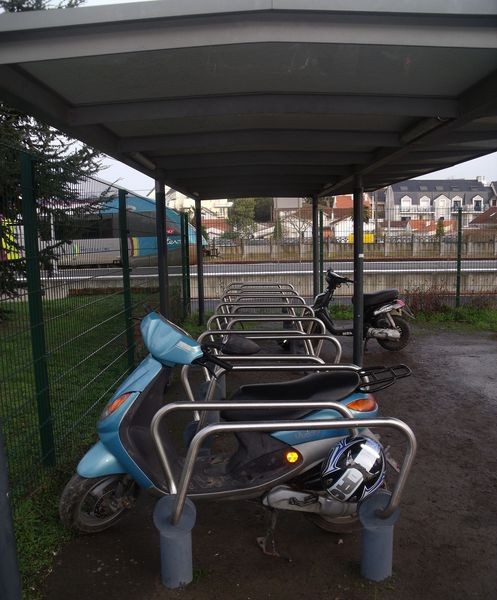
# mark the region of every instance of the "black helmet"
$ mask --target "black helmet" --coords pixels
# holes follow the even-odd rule
[[[344,502],[359,502],[378,489],[385,477],[386,465],[384,452],[380,443],[371,438],[363,436],[345,438],[331,450],[321,472],[321,478],[324,489],[335,499]]]

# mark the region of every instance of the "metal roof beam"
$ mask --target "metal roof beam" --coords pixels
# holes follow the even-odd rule
[[[346,167],[334,166],[317,166],[297,164],[279,165],[256,164],[254,165],[232,166],[228,167],[224,166],[206,168],[166,169],[167,175],[178,180],[186,179],[209,178],[241,176],[250,176],[257,177],[266,175],[271,176],[285,176],[289,175],[308,176],[320,176],[324,178],[333,175],[344,175],[347,171]]]
[[[238,186],[231,187],[224,185],[204,187],[195,188],[195,196],[198,192],[198,197],[202,199],[238,198],[257,197],[307,197],[317,193],[319,187],[309,188],[305,186],[275,186],[269,183],[263,186],[251,185],[244,188],[242,193]]]
[[[126,139],[120,142],[120,151],[125,152],[143,152],[160,150],[162,154],[174,154],[196,152],[208,152],[240,150],[284,150],[293,145],[301,150],[339,150],[344,147],[358,147],[362,149],[369,146],[373,148],[380,147],[400,147],[400,137],[395,133],[383,132],[300,130],[242,130],[225,132],[196,133],[180,135],[136,137]]]
[[[276,176],[268,175],[258,176],[255,180],[256,185],[261,186],[272,185],[273,187],[282,186],[291,186],[295,185],[321,188],[324,182],[329,181],[330,178],[322,176],[303,176],[287,174]],[[251,186],[254,181],[254,177],[231,176],[228,171],[224,176],[198,178],[191,182],[187,179],[184,180],[178,179],[177,182],[182,185],[188,185],[191,187],[198,187],[202,188],[211,186],[221,188],[225,185],[231,187],[239,186],[240,190],[246,186]]]
[[[79,125],[164,119],[175,119],[201,117],[216,117],[234,115],[275,114],[282,115],[304,114],[315,115],[380,115],[451,118],[456,117],[458,113],[457,101],[449,98],[432,98],[399,96],[395,97],[364,95],[346,95],[263,94],[246,96],[229,96],[188,98],[103,104],[98,104],[74,108],[69,111],[69,122],[73,125]]]
[[[225,10],[213,9],[213,13],[207,15],[206,8],[192,11],[166,3],[117,5],[64,10],[55,15],[43,14],[49,11],[34,11],[26,15],[12,14],[0,24],[0,62],[4,64],[77,57],[196,47],[259,43],[307,43],[324,44],[361,45],[452,47],[463,48],[497,48],[495,33],[496,9],[481,12],[470,7],[450,15],[448,8],[437,14],[412,8],[408,14],[401,14],[396,6],[380,12],[375,2],[369,2],[369,11],[358,11],[339,3],[314,0],[315,9],[310,8],[310,0],[304,8],[298,3],[285,2],[287,8],[275,9],[273,0],[245,0],[235,12],[230,3],[223,4]],[[189,8],[200,7],[201,3],[189,2]]]
[[[289,164],[310,165],[325,165],[330,166],[343,165],[344,169],[351,164],[366,164],[371,158],[371,153],[361,152],[320,152],[312,151],[304,152],[303,151],[263,151],[253,152],[249,151],[235,152],[221,152],[210,154],[194,154],[164,157],[153,153],[148,154],[158,166],[167,170],[172,170],[184,168],[217,167],[223,166],[225,167],[263,164],[268,165],[285,165]]]

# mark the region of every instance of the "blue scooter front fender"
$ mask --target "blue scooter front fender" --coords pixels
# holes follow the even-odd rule
[[[115,474],[127,473],[126,471],[111,452],[110,453],[100,440],[83,456],[77,467],[77,473],[82,477],[89,478],[93,478]]]

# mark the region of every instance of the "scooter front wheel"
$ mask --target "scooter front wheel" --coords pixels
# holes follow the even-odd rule
[[[129,475],[123,474],[109,475],[96,478],[85,478],[75,474],[67,484],[62,494],[59,505],[59,513],[62,523],[68,528],[73,529],[81,533],[96,533],[104,530],[112,526],[121,519],[125,512],[133,506],[139,490],[137,484]]]

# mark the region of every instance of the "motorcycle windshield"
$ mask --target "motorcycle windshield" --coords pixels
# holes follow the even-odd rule
[[[141,331],[143,340],[145,345],[153,357],[158,361],[166,365],[171,366],[178,364],[184,365],[191,364],[193,360],[203,355],[200,345],[190,336],[184,331],[157,313],[152,311],[141,321]]]

